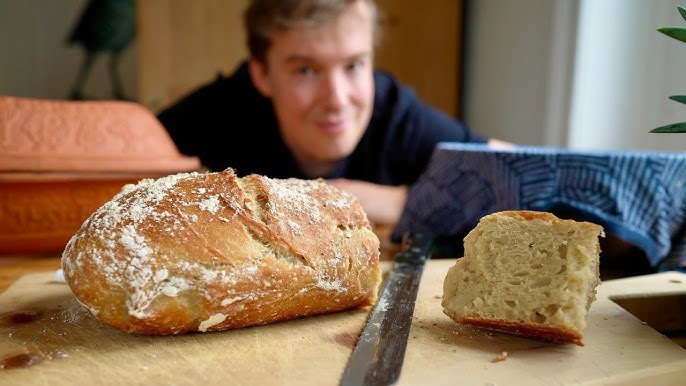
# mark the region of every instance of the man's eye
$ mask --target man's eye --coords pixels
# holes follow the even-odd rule
[[[296,69],[296,73],[300,75],[305,75],[309,76],[314,75],[316,74],[316,70],[315,72],[314,68],[308,66],[304,66]]]
[[[363,62],[361,61],[356,61],[349,63],[347,66],[347,70],[349,71],[353,71],[361,69],[363,66]]]

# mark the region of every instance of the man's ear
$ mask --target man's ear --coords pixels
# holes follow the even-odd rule
[[[267,74],[267,69],[265,64],[253,58],[249,62],[249,71],[251,79],[254,85],[260,93],[266,97],[271,97],[271,86],[270,81]]]

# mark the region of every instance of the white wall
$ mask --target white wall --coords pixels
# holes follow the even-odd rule
[[[464,101],[464,119],[477,130],[489,136],[524,144],[564,146],[580,149],[686,150],[686,134],[650,134],[652,128],[670,123],[686,121],[686,106],[669,100],[667,96],[686,93],[686,45],[658,33],[655,29],[668,25],[686,26],[676,9],[677,0],[468,0],[468,14]]]
[[[669,100],[667,96],[686,94],[686,44],[670,38],[656,31],[659,27],[670,25],[686,26],[676,7],[677,2],[670,0],[581,0],[575,80],[570,121],[569,146],[574,148],[593,149],[656,149],[681,151],[686,149],[686,134],[660,134],[648,133],[652,128],[686,120],[686,106]]]
[[[546,0],[467,0],[466,25],[465,69],[463,103],[463,119],[475,130],[485,135],[522,144],[542,144],[544,139],[545,110],[547,94],[553,8],[554,1]]]
[[[0,0],[0,94],[27,97],[62,99],[67,97],[83,57],[83,51],[79,47],[67,45],[66,41],[87,0]],[[100,99],[110,98],[111,87],[106,69],[106,57],[99,57],[96,62],[86,84],[85,91],[87,96]],[[120,61],[120,72],[124,88],[128,96],[136,97],[136,57],[134,44],[126,49]]]

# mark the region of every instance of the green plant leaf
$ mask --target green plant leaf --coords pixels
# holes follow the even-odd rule
[[[686,28],[680,27],[665,27],[657,29],[657,31],[682,42],[686,43]],[[651,133],[686,133],[686,122],[677,123],[663,126],[650,130]],[[686,95],[675,95],[668,98],[672,100],[686,105]],[[683,19],[686,21],[686,8],[677,5],[678,11]]]
[[[686,95],[673,95],[675,96],[670,96],[669,99],[684,104],[686,104]]]
[[[680,123],[672,124],[656,128],[650,131],[652,133],[686,133],[686,122],[682,122]]]
[[[668,36],[678,40],[682,42],[686,43],[686,28],[680,27],[664,27],[656,30]]]
[[[686,20],[686,9],[682,7],[677,5],[677,8],[683,19]]]

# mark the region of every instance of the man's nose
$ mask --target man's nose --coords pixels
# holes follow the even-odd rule
[[[337,108],[344,105],[348,91],[348,85],[344,75],[335,71],[328,74],[324,77],[321,88],[321,97],[327,107],[332,108]]]

